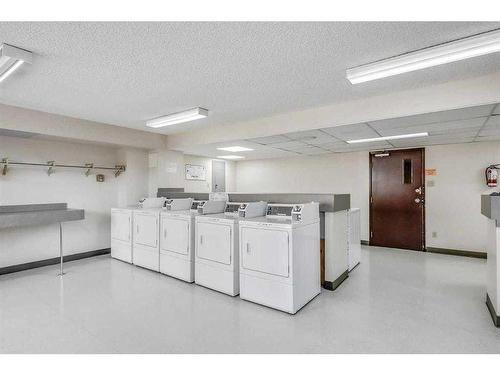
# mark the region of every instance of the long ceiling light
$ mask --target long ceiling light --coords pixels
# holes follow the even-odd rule
[[[8,77],[24,63],[32,63],[32,53],[28,51],[6,44],[2,44],[0,47],[0,82],[4,81]]]
[[[403,139],[407,138],[424,137],[429,135],[428,132],[421,132],[423,133],[404,134],[402,135],[386,136],[374,138],[359,139],[353,140],[347,140],[346,142],[350,144],[361,143],[369,142],[373,142],[389,140]]]
[[[146,125],[149,127],[156,128],[168,126],[181,123],[192,121],[199,119],[204,118],[208,116],[208,110],[201,108],[197,107],[192,109],[168,115],[157,118],[147,121]]]
[[[346,74],[347,78],[352,84],[356,84],[400,74],[422,69],[479,56],[494,53],[500,51],[500,30],[496,30],[450,42],[394,57],[353,68],[347,69]]]
[[[233,160],[244,159],[245,157],[237,155],[225,155],[221,156],[217,156],[217,158],[222,159]]]
[[[255,150],[250,148],[239,146],[231,146],[229,147],[225,147],[217,148],[217,150],[225,151],[230,152],[242,152],[251,151]]]

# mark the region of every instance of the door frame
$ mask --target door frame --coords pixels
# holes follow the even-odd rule
[[[413,151],[419,150],[421,154],[422,162],[421,174],[424,203],[423,205],[422,220],[422,232],[421,237],[422,248],[420,251],[427,252],[426,243],[426,205],[427,201],[426,197],[425,176],[425,147],[421,147],[419,148],[411,148],[395,149],[387,150],[387,152],[402,151],[410,150]],[[368,242],[371,246],[371,241],[373,230],[373,226],[372,219],[373,221],[372,204],[372,176],[373,160],[375,152],[369,152],[369,240]],[[409,250],[412,251],[418,251],[416,250]]]

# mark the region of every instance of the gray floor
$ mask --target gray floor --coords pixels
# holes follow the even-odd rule
[[[485,305],[485,260],[371,247],[364,247],[362,257],[362,263],[336,292],[325,291],[294,316],[263,307],[129,265],[104,256],[68,263],[67,274],[61,282],[57,276],[57,267],[48,267],[0,277],[0,353],[278,353],[353,353],[500,353],[500,330],[494,327]]]

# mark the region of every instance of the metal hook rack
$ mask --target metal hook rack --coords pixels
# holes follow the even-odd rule
[[[108,170],[114,172],[115,177],[117,177],[126,170],[126,165],[116,165],[113,167],[97,166],[92,163],[86,163],[83,165],[57,164],[55,161],[48,161],[44,163],[28,162],[24,162],[12,161],[5,157],[1,159],[0,163],[2,174],[4,177],[13,165],[42,167],[47,168],[47,175],[49,176],[55,172],[54,168],[62,168],[85,169],[84,176],[89,176],[93,170]]]

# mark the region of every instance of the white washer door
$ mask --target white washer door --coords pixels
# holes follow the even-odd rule
[[[256,271],[278,276],[289,277],[289,235],[287,231],[275,229],[266,229],[243,227],[241,230],[241,246],[242,268],[249,270]]]
[[[176,218],[168,217],[162,217],[162,228],[161,249],[164,250],[186,255],[188,254],[189,248],[189,223],[187,219]]]
[[[129,242],[131,239],[131,211],[112,211],[111,216],[111,238],[114,239],[126,242]]]
[[[233,242],[231,226],[226,224],[222,224],[199,222],[196,227],[197,249],[197,256],[200,258],[228,265],[232,264],[231,263],[232,240]]]
[[[134,237],[134,243],[141,245],[152,247],[158,247],[158,218],[156,214],[138,213],[134,213],[134,224],[135,228]]]

